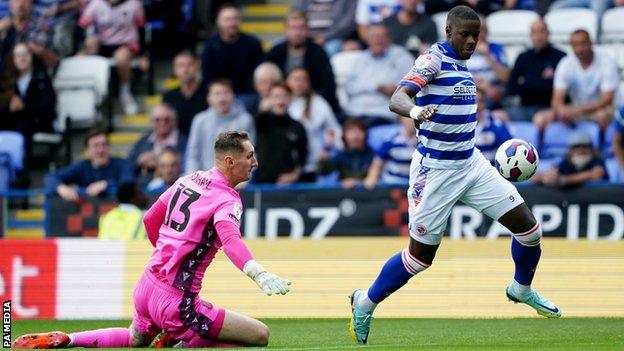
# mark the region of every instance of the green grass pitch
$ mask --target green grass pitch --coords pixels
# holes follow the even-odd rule
[[[271,329],[270,349],[283,350],[339,350],[352,349],[375,350],[567,350],[595,351],[600,350],[624,350],[624,318],[565,318],[553,320],[537,317],[533,318],[493,319],[374,319],[368,346],[359,346],[352,343],[347,331],[348,319],[262,319]],[[13,321],[12,338],[27,333],[61,330],[69,332],[100,328],[129,325],[129,321]]]

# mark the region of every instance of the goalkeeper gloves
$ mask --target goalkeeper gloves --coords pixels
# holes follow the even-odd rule
[[[250,260],[245,265],[243,269],[244,273],[257,283],[257,285],[268,295],[277,294],[281,294],[283,295],[289,292],[289,286],[291,282],[265,270],[266,269],[254,260]]]

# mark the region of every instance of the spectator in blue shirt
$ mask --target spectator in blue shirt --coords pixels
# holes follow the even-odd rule
[[[373,151],[366,143],[367,137],[367,131],[365,123],[361,120],[355,119],[348,119],[343,125],[343,132],[344,150],[339,151],[332,157],[330,157],[330,150],[324,150],[319,161],[318,169],[320,174],[325,175],[338,170],[339,179],[343,188],[350,189],[359,184],[366,178],[369,168],[375,155]]]
[[[86,151],[88,159],[81,160],[60,170],[56,173],[48,177],[47,182],[50,190],[55,190],[61,198],[67,201],[79,201],[79,195],[76,187],[80,188],[84,188],[86,194],[90,196],[97,196],[101,194],[109,194],[114,191],[119,184],[134,180],[130,165],[123,159],[109,156],[109,147],[108,136],[105,130],[97,128],[88,132],[85,143]]]
[[[477,125],[475,131],[475,145],[487,160],[493,163],[497,149],[501,145],[507,140],[511,139],[512,137],[506,125],[489,110],[485,106],[487,97],[483,89],[477,88]]]
[[[604,162],[592,145],[592,141],[590,137],[583,133],[573,134],[570,139],[569,144],[569,150],[566,157],[558,166],[551,169],[540,175],[538,178],[544,185],[555,187],[567,188],[580,186],[588,181],[607,180],[608,176]]]
[[[376,150],[376,155],[364,181],[364,186],[369,190],[374,188],[379,180],[385,184],[394,184],[407,185],[409,182],[410,164],[412,159],[412,155],[418,143],[418,139],[413,120],[406,118],[400,118],[403,129],[387,140],[383,143],[379,150]]]

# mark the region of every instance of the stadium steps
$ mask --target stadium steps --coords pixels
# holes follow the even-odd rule
[[[5,238],[10,239],[40,239],[45,237],[43,226],[37,228],[25,228],[7,229],[5,233]]]
[[[284,20],[290,9],[289,1],[276,1],[268,4],[250,5],[243,6],[243,23],[240,29],[244,32],[252,34],[260,39],[264,50],[267,51],[274,41],[284,36]]]
[[[21,221],[43,221],[45,216],[45,213],[43,209],[28,209],[26,210],[17,210],[15,213],[14,218]]]

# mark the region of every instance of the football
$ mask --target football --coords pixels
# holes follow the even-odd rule
[[[534,146],[530,143],[520,139],[510,139],[503,143],[498,149],[495,156],[495,166],[499,173],[506,179],[513,182],[522,182],[531,178],[536,172],[539,162],[539,156]]]

